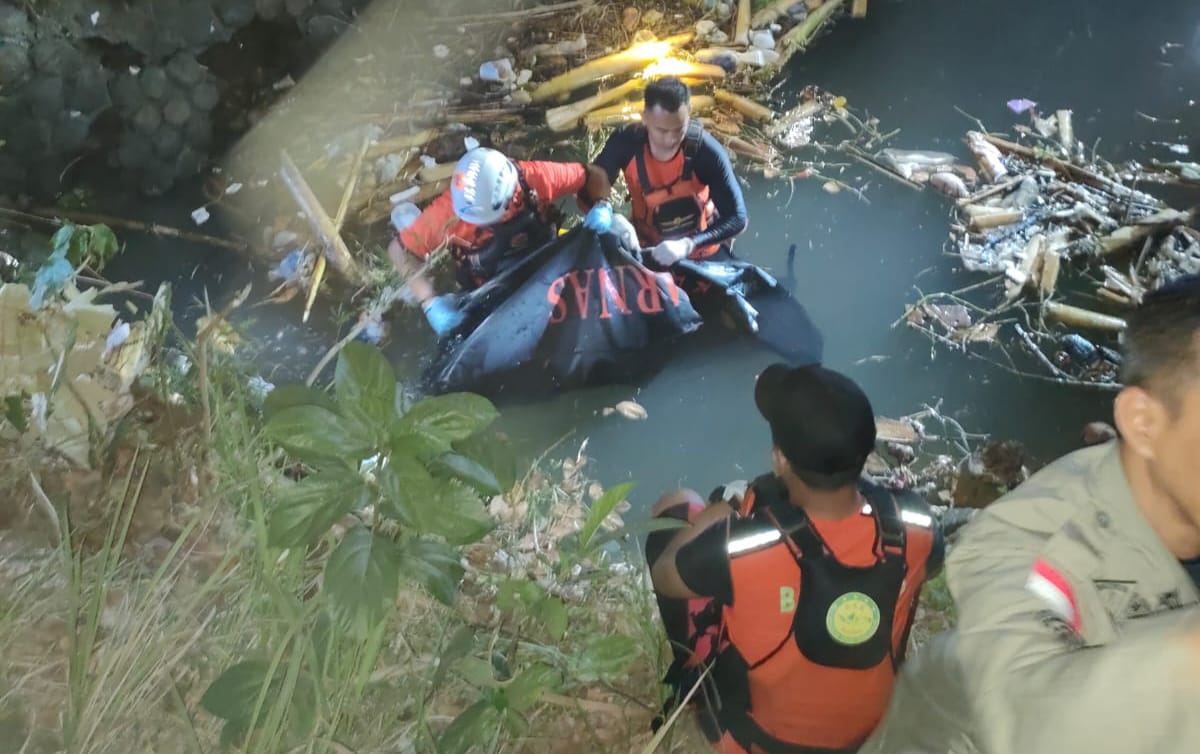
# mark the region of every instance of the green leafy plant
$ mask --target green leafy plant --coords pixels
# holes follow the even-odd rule
[[[502,455],[496,437],[485,433],[498,414],[488,399],[470,394],[448,394],[405,406],[392,369],[377,348],[355,342],[341,351],[331,394],[299,385],[280,386],[269,394],[263,406],[265,438],[283,450],[302,477],[296,482],[281,477],[265,508],[265,546],[286,551],[303,565],[314,557],[323,562],[320,594],[302,604],[284,600],[280,612],[293,612],[294,629],[277,641],[268,661],[254,656],[232,665],[209,686],[202,706],[226,722],[227,740],[234,741],[275,719],[312,719],[304,710],[321,706],[324,690],[318,681],[331,673],[330,649],[351,642],[358,675],[368,675],[402,583],[416,584],[442,603],[454,602],[462,574],[459,547],[479,540],[493,527],[482,498],[502,492],[501,476],[488,465]],[[278,711],[280,697],[289,700],[290,710]]]

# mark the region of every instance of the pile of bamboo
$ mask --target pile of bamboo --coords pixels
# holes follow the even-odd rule
[[[1100,160],[1087,160],[1072,127],[1070,110],[1060,110],[1047,119],[1032,116],[1038,131],[1022,127],[1017,130],[1035,140],[1035,147],[979,131],[968,131],[965,141],[978,166],[979,189],[956,199],[950,246],[967,271],[992,274],[990,281],[968,287],[972,292],[991,291],[994,300],[973,306],[977,321],[997,324],[991,334],[1011,337],[1040,364],[1035,372],[1058,381],[1115,386],[1119,356],[1115,350],[1118,335],[1125,326],[1123,312],[1139,303],[1145,293],[1180,275],[1200,272],[1200,232],[1188,225],[1195,220],[1195,210],[1181,211],[1138,189],[1137,165],[1120,169]],[[944,295],[966,312],[958,295],[934,294],[908,310],[907,324],[941,338],[951,334],[949,327],[930,328],[929,305]],[[1024,328],[1010,315],[1024,310]]]

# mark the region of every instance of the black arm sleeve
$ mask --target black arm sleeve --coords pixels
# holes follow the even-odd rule
[[[605,170],[610,183],[615,182],[618,174],[634,157],[637,149],[642,143],[642,134],[638,126],[630,125],[614,131],[592,163]]]
[[[676,555],[676,567],[683,582],[690,590],[700,596],[713,598],[722,605],[731,605],[733,601],[732,579],[727,548],[728,535],[726,521],[714,524],[694,539],[679,549]]]
[[[711,199],[717,212],[717,219],[714,224],[693,238],[696,246],[703,246],[728,240],[744,231],[748,223],[748,216],[742,192],[725,149],[711,135],[706,132],[699,150],[694,159],[694,169],[697,178],[709,187]]]

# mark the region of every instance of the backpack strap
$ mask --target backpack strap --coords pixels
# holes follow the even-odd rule
[[[690,181],[693,175],[693,159],[698,154],[703,142],[704,130],[703,126],[697,118],[690,118],[682,147],[684,158],[682,173],[682,181]]]

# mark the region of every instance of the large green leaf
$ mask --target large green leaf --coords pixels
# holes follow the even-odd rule
[[[330,555],[326,565],[324,587],[329,595],[334,613],[356,636],[365,636],[384,619],[389,607],[396,599],[401,561],[401,553],[394,542],[363,527],[356,527],[348,532],[344,539]]]
[[[454,449],[460,454],[473,460],[493,473],[499,484],[502,493],[512,489],[516,482],[519,474],[517,455],[511,443],[505,435],[490,429],[454,443]]]
[[[92,267],[97,270],[102,270],[115,256],[119,249],[119,245],[116,237],[111,228],[103,224],[98,224],[90,227],[88,235],[88,248],[83,252]]]
[[[560,599],[548,595],[539,601],[536,605],[534,612],[540,622],[545,626],[551,637],[557,641],[561,641],[564,636],[568,626],[568,614],[566,606]]]
[[[463,754],[473,748],[486,746],[491,739],[500,721],[500,711],[487,699],[482,699],[468,708],[452,721],[439,738],[437,744],[437,754]]]
[[[487,427],[497,418],[498,414],[493,404],[483,396],[467,393],[453,393],[425,399],[413,406],[401,419],[401,426],[412,432],[437,438],[448,443],[465,439]]]
[[[313,405],[290,407],[281,411],[266,424],[265,431],[268,438],[276,442],[286,450],[304,461],[316,464],[333,459],[338,460],[347,465],[357,466],[361,459],[371,454],[373,447],[372,439],[356,433],[354,427],[339,415],[327,409]]]
[[[403,556],[402,567],[405,577],[420,583],[437,599],[447,605],[452,604],[458,592],[458,586],[464,572],[459,559],[459,553],[454,549],[442,543],[425,540],[411,539],[403,544],[402,550]]]
[[[496,475],[479,463],[464,455],[456,453],[446,453],[430,461],[429,468],[433,475],[438,477],[458,479],[479,492],[486,495],[496,495],[501,493],[502,489]]]
[[[626,497],[635,484],[631,482],[626,482],[608,489],[591,507],[579,533],[579,545],[584,551],[603,522]]]
[[[211,683],[200,700],[201,707],[218,718],[235,723],[235,727],[247,727],[264,685],[269,682],[270,663],[265,660],[246,660],[230,667]]]
[[[524,670],[505,686],[504,691],[509,708],[519,713],[523,713],[539,699],[544,693],[557,691],[563,681],[559,670],[551,666],[543,664],[538,664]]]
[[[383,438],[395,417],[396,379],[391,366],[378,349],[361,342],[352,342],[345,347],[339,356],[335,374],[334,390],[341,414],[354,423],[360,425],[362,433]]]
[[[263,405],[263,415],[268,422],[285,409],[299,406],[314,405],[332,411],[336,411],[336,404],[328,392],[299,383],[295,383],[276,386],[267,396]]]
[[[493,524],[477,494],[459,483],[441,479],[435,495],[423,505],[416,505],[413,510],[415,528],[422,534],[435,534],[443,537],[452,544],[462,545],[478,541],[492,528]]]
[[[619,635],[597,637],[571,657],[573,669],[572,678],[584,683],[596,681],[613,679],[625,670],[641,653],[639,645],[630,637]]]
[[[360,475],[346,470],[327,470],[308,477],[298,482],[288,483],[276,496],[268,521],[268,543],[275,547],[295,547],[313,544],[335,523],[357,506],[366,484]]]
[[[383,512],[390,517],[398,520],[407,526],[417,528],[423,514],[422,509],[434,504],[437,496],[440,492],[442,484],[433,478],[420,462],[409,456],[392,454],[379,474],[380,487],[383,495],[381,503]]]

